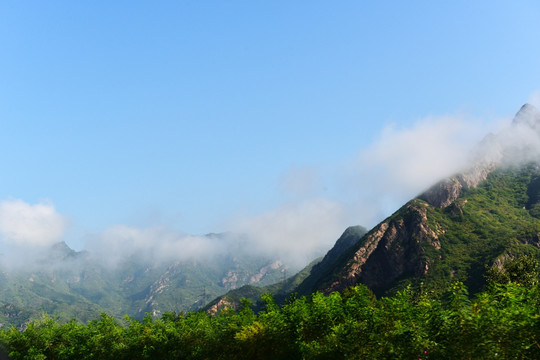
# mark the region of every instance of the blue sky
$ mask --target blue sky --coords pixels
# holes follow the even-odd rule
[[[283,227],[283,217],[317,214],[309,221],[298,221],[292,235],[322,218],[337,219],[331,229],[340,229],[343,224],[373,225],[425,184],[400,188],[399,174],[385,168],[367,172],[374,159],[386,159],[378,165],[389,168],[409,146],[405,138],[418,145],[418,136],[437,139],[440,134],[451,134],[451,139],[443,137],[431,146],[473,143],[483,131],[510,118],[524,102],[540,99],[540,5],[535,1],[455,1],[446,3],[430,1],[381,1],[374,3],[355,1],[215,1],[82,1],[72,2],[2,1],[0,9],[0,198],[10,215],[19,207],[49,230],[43,205],[62,223],[47,239],[63,239],[76,248],[110,227],[120,224],[137,228],[163,227],[194,234],[254,226],[259,231],[267,231],[266,224]],[[12,229],[3,233],[5,237],[27,236]],[[403,148],[382,145],[401,143]],[[429,146],[416,151],[433,152]]]

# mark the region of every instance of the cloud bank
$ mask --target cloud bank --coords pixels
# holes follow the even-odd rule
[[[361,150],[353,160],[336,170],[325,170],[334,176],[323,175],[324,170],[308,167],[294,167],[281,177],[280,186],[291,202],[261,214],[240,216],[228,227],[236,232],[246,234],[250,241],[249,246],[262,253],[271,254],[291,263],[304,265],[311,260],[329,250],[344,230],[350,225],[361,225],[370,228],[396,210],[407,201],[421,193],[439,180],[466,169],[475,158],[473,150],[487,133],[500,127],[500,121],[487,122],[463,115],[422,118],[409,127],[386,126],[372,144]],[[325,193],[326,188],[333,188],[332,195]]]
[[[324,255],[332,246],[351,221],[346,206],[338,202],[323,198],[315,198],[297,203],[288,204],[276,209],[252,216],[240,217],[231,224],[233,231],[239,233],[246,234],[249,241],[246,245],[250,247],[251,252],[257,254],[267,254],[280,258],[286,263],[294,267],[300,267],[305,265],[316,257]]]
[[[214,236],[193,236],[162,226],[143,228],[139,228],[120,224],[109,227],[103,233],[86,236],[87,248],[95,259],[109,266],[115,266],[134,256],[149,262],[157,262],[196,259],[202,261],[207,261],[218,255],[225,255],[228,243],[222,238]]]
[[[321,256],[330,248],[348,224],[345,209],[341,204],[325,199],[313,199],[297,204],[291,204],[257,215],[239,217],[230,224],[230,232],[200,236],[189,235],[164,227],[139,228],[123,225],[115,225],[98,234],[89,236],[86,240],[88,249],[95,259],[111,267],[117,266],[133,256],[154,263],[166,261],[184,261],[188,260],[211,261],[217,257],[254,256],[263,256],[272,259],[279,259],[293,269],[298,270],[316,257]]]

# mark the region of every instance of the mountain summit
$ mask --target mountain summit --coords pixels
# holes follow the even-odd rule
[[[534,106],[530,104],[526,103],[521,108],[515,116],[513,122],[514,125],[518,125],[525,124],[531,128],[536,130],[540,129],[540,111]]]

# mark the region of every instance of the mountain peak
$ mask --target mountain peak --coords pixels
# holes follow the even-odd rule
[[[521,125],[519,124],[529,125],[532,129],[540,128],[540,111],[533,105],[526,103],[520,109],[515,116],[513,122],[514,125]]]

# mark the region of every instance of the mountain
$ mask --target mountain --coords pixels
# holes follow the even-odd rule
[[[346,288],[357,283],[367,284],[377,295],[389,294],[406,285],[422,283],[435,291],[442,283],[454,280],[464,281],[472,292],[479,291],[483,285],[486,268],[502,261],[525,254],[540,257],[540,111],[527,103],[517,113],[510,127],[498,135],[488,135],[477,150],[477,158],[468,170],[441,181],[405,205],[370,231],[335,262],[334,266],[323,274],[312,273],[298,288],[303,294],[318,290],[326,293]]]
[[[540,112],[533,105],[525,104],[518,112],[509,128],[497,135],[490,134],[481,142],[475,152],[476,156],[469,169],[441,181],[404,205],[393,214],[368,232],[348,229],[321,261],[303,272],[302,281],[292,289],[276,288],[278,301],[291,293],[307,295],[319,290],[324,293],[341,290],[359,283],[365,284],[378,296],[392,294],[408,285],[421,286],[436,292],[449,282],[459,280],[465,282],[472,294],[481,290],[485,283],[484,278],[487,268],[495,266],[501,267],[504,261],[523,255],[535,256],[540,259]],[[238,290],[215,300],[210,304],[225,306],[238,306]],[[271,288],[250,287],[243,295],[252,299]]]
[[[146,312],[157,316],[167,311],[194,311],[205,305],[212,299],[231,290],[250,284],[266,285],[278,282],[289,267],[278,259],[252,254],[246,251],[238,251],[237,246],[232,246],[230,251],[220,253],[207,259],[183,258],[156,259],[137,252],[112,264],[99,261],[98,256],[87,251],[77,252],[63,242],[41,250],[40,254],[30,256],[19,266],[8,266],[5,258],[0,258],[0,328],[11,324],[21,327],[29,320],[41,317],[42,313],[48,313],[64,321],[74,318],[85,321],[97,318],[102,311],[119,318],[127,314],[141,319]],[[233,234],[207,234],[206,238],[218,242],[238,243],[241,247],[245,239]]]

